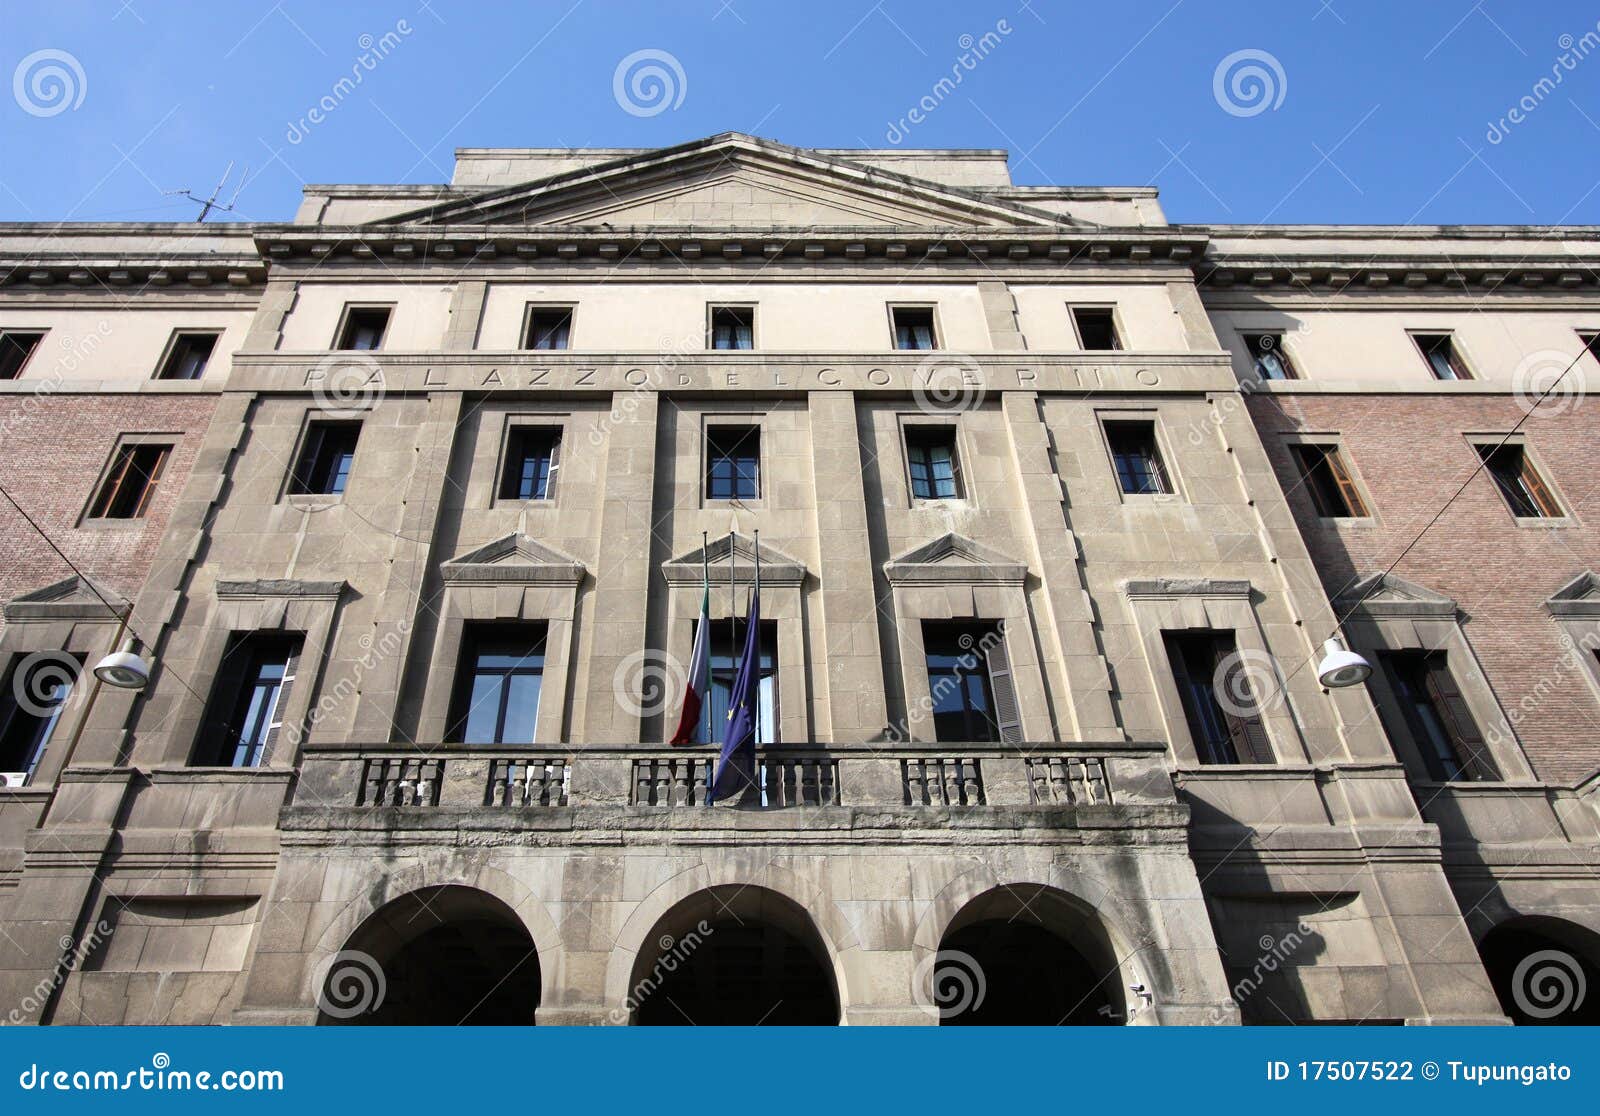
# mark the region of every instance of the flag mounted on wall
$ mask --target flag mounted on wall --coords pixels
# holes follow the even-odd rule
[[[707,577],[705,584],[690,660],[687,680],[677,729],[670,742],[674,746],[688,746],[698,743],[696,736],[702,710],[710,685],[709,641],[710,631],[709,608],[709,581]]]
[[[730,695],[727,727],[716,773],[707,798],[707,805],[719,800],[731,800],[748,788],[756,786],[756,748],[761,667],[759,583],[752,590],[746,620],[745,641]]]

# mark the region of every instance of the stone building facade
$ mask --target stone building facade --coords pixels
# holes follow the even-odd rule
[[[1133,1023],[1541,1021],[1524,988],[1529,956],[1593,977],[1600,931],[1596,546],[1584,520],[1594,452],[1580,395],[1519,423],[1558,353],[1591,370],[1600,240],[1591,230],[1243,229],[1169,224],[1152,189],[1013,186],[1002,151],[811,151],[728,133],[663,150],[463,149],[448,186],[311,186],[294,221],[273,225],[0,227],[0,343],[20,354],[0,391],[3,540],[5,760],[18,766],[0,797],[0,1007],[14,1022]],[[706,581],[710,587],[712,735],[759,559],[764,667],[760,784],[734,803],[704,804],[716,747],[669,748]],[[144,691],[36,683],[109,651],[127,627],[153,665]],[[1380,665],[1366,687],[1325,689],[1315,665],[1334,632]]]

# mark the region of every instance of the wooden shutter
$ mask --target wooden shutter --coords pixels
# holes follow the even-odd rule
[[[555,497],[558,470],[560,466],[560,457],[563,429],[555,428],[549,433],[549,462],[545,493],[545,498],[552,501]]]
[[[1224,697],[1218,699],[1218,708],[1222,711],[1239,763],[1275,763],[1275,757],[1259,711],[1259,704],[1231,640],[1219,639],[1215,642],[1216,664],[1213,673],[1213,686],[1217,685],[1215,669],[1228,664],[1220,683],[1224,690]],[[1242,704],[1236,699],[1236,695],[1248,695],[1251,711],[1245,715],[1237,711]]]
[[[269,765],[277,746],[283,724],[282,720],[292,688],[301,651],[301,644],[297,640],[287,651],[284,673],[274,701],[273,709],[268,713],[268,728],[257,766],[265,767]]]
[[[1519,455],[1519,477],[1532,503],[1538,508],[1541,515],[1548,517],[1559,517],[1562,513],[1552,494],[1528,456],[1525,448]]]
[[[166,447],[158,447],[148,477],[143,478],[144,487],[133,514],[134,518],[143,517],[154,497],[157,484],[163,472],[170,450]]]
[[[1447,655],[1443,652],[1431,652],[1425,658],[1425,681],[1428,693],[1455,747],[1459,764],[1467,778],[1475,780],[1495,780],[1500,777],[1489,755],[1486,743],[1449,669]]]
[[[1324,451],[1327,467],[1346,505],[1346,514],[1353,517],[1365,517],[1368,513],[1359,491],[1342,459],[1342,451],[1336,446],[1329,446]]]
[[[1013,683],[1013,673],[1010,664],[1003,633],[999,633],[999,638],[990,641],[985,658],[995,707],[995,715],[1001,742],[1020,743],[1023,739],[1019,710]]]

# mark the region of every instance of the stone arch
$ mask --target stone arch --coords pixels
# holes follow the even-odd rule
[[[605,972],[605,998],[611,1022],[626,1022],[631,1014],[627,1006],[632,992],[635,968],[640,954],[647,951],[652,931],[672,910],[697,893],[726,889],[758,889],[775,895],[804,911],[820,942],[831,971],[842,1017],[852,1003],[841,954],[857,947],[855,929],[826,892],[789,869],[770,863],[755,871],[741,865],[699,863],[680,872],[659,884],[641,900],[621,926]]]
[[[1600,933],[1589,927],[1562,917],[1518,914],[1498,922],[1483,934],[1476,947],[1502,1010],[1516,1025],[1600,1025]]]
[[[435,887],[456,886],[480,891],[507,906],[531,938],[538,953],[541,1006],[554,1003],[559,990],[562,956],[560,932],[546,905],[524,883],[496,868],[485,866],[472,873],[448,872],[436,864],[416,862],[400,866],[376,879],[359,894],[349,899],[331,920],[308,955],[303,1002],[315,1008],[321,977],[331,958],[352,938],[358,929],[386,905],[409,894]]]

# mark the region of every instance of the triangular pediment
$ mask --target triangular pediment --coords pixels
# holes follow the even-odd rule
[[[884,570],[891,584],[926,583],[1002,583],[1019,584],[1026,580],[1027,565],[958,533],[948,533],[928,543],[915,548],[885,563]]]
[[[1011,227],[1045,229],[1073,225],[1065,216],[1017,203],[997,201],[976,191],[943,185],[730,132],[670,149],[640,153],[524,184],[484,192],[381,220],[380,224],[564,226],[734,229]]]
[[[1453,599],[1392,574],[1379,573],[1366,576],[1355,582],[1334,601],[1336,609],[1342,613],[1363,613],[1372,616],[1454,617],[1458,608]]]
[[[35,620],[96,620],[115,621],[128,610],[130,604],[124,597],[103,585],[82,575],[75,575],[62,580],[18,596],[5,604],[2,615],[9,622]]]
[[[713,584],[728,584],[732,579],[740,584],[754,583],[758,545],[752,537],[731,533],[662,563],[662,573],[668,583],[674,585],[699,585],[707,575]],[[778,549],[763,543],[759,545],[762,584],[799,585],[807,575],[804,564]]]
[[[1600,617],[1600,576],[1592,571],[1585,571],[1566,583],[1547,599],[1545,606],[1552,615],[1575,617]]]
[[[441,564],[441,573],[446,583],[490,582],[495,583],[550,583],[575,584],[583,579],[585,567],[574,558],[525,535],[513,533]]]

